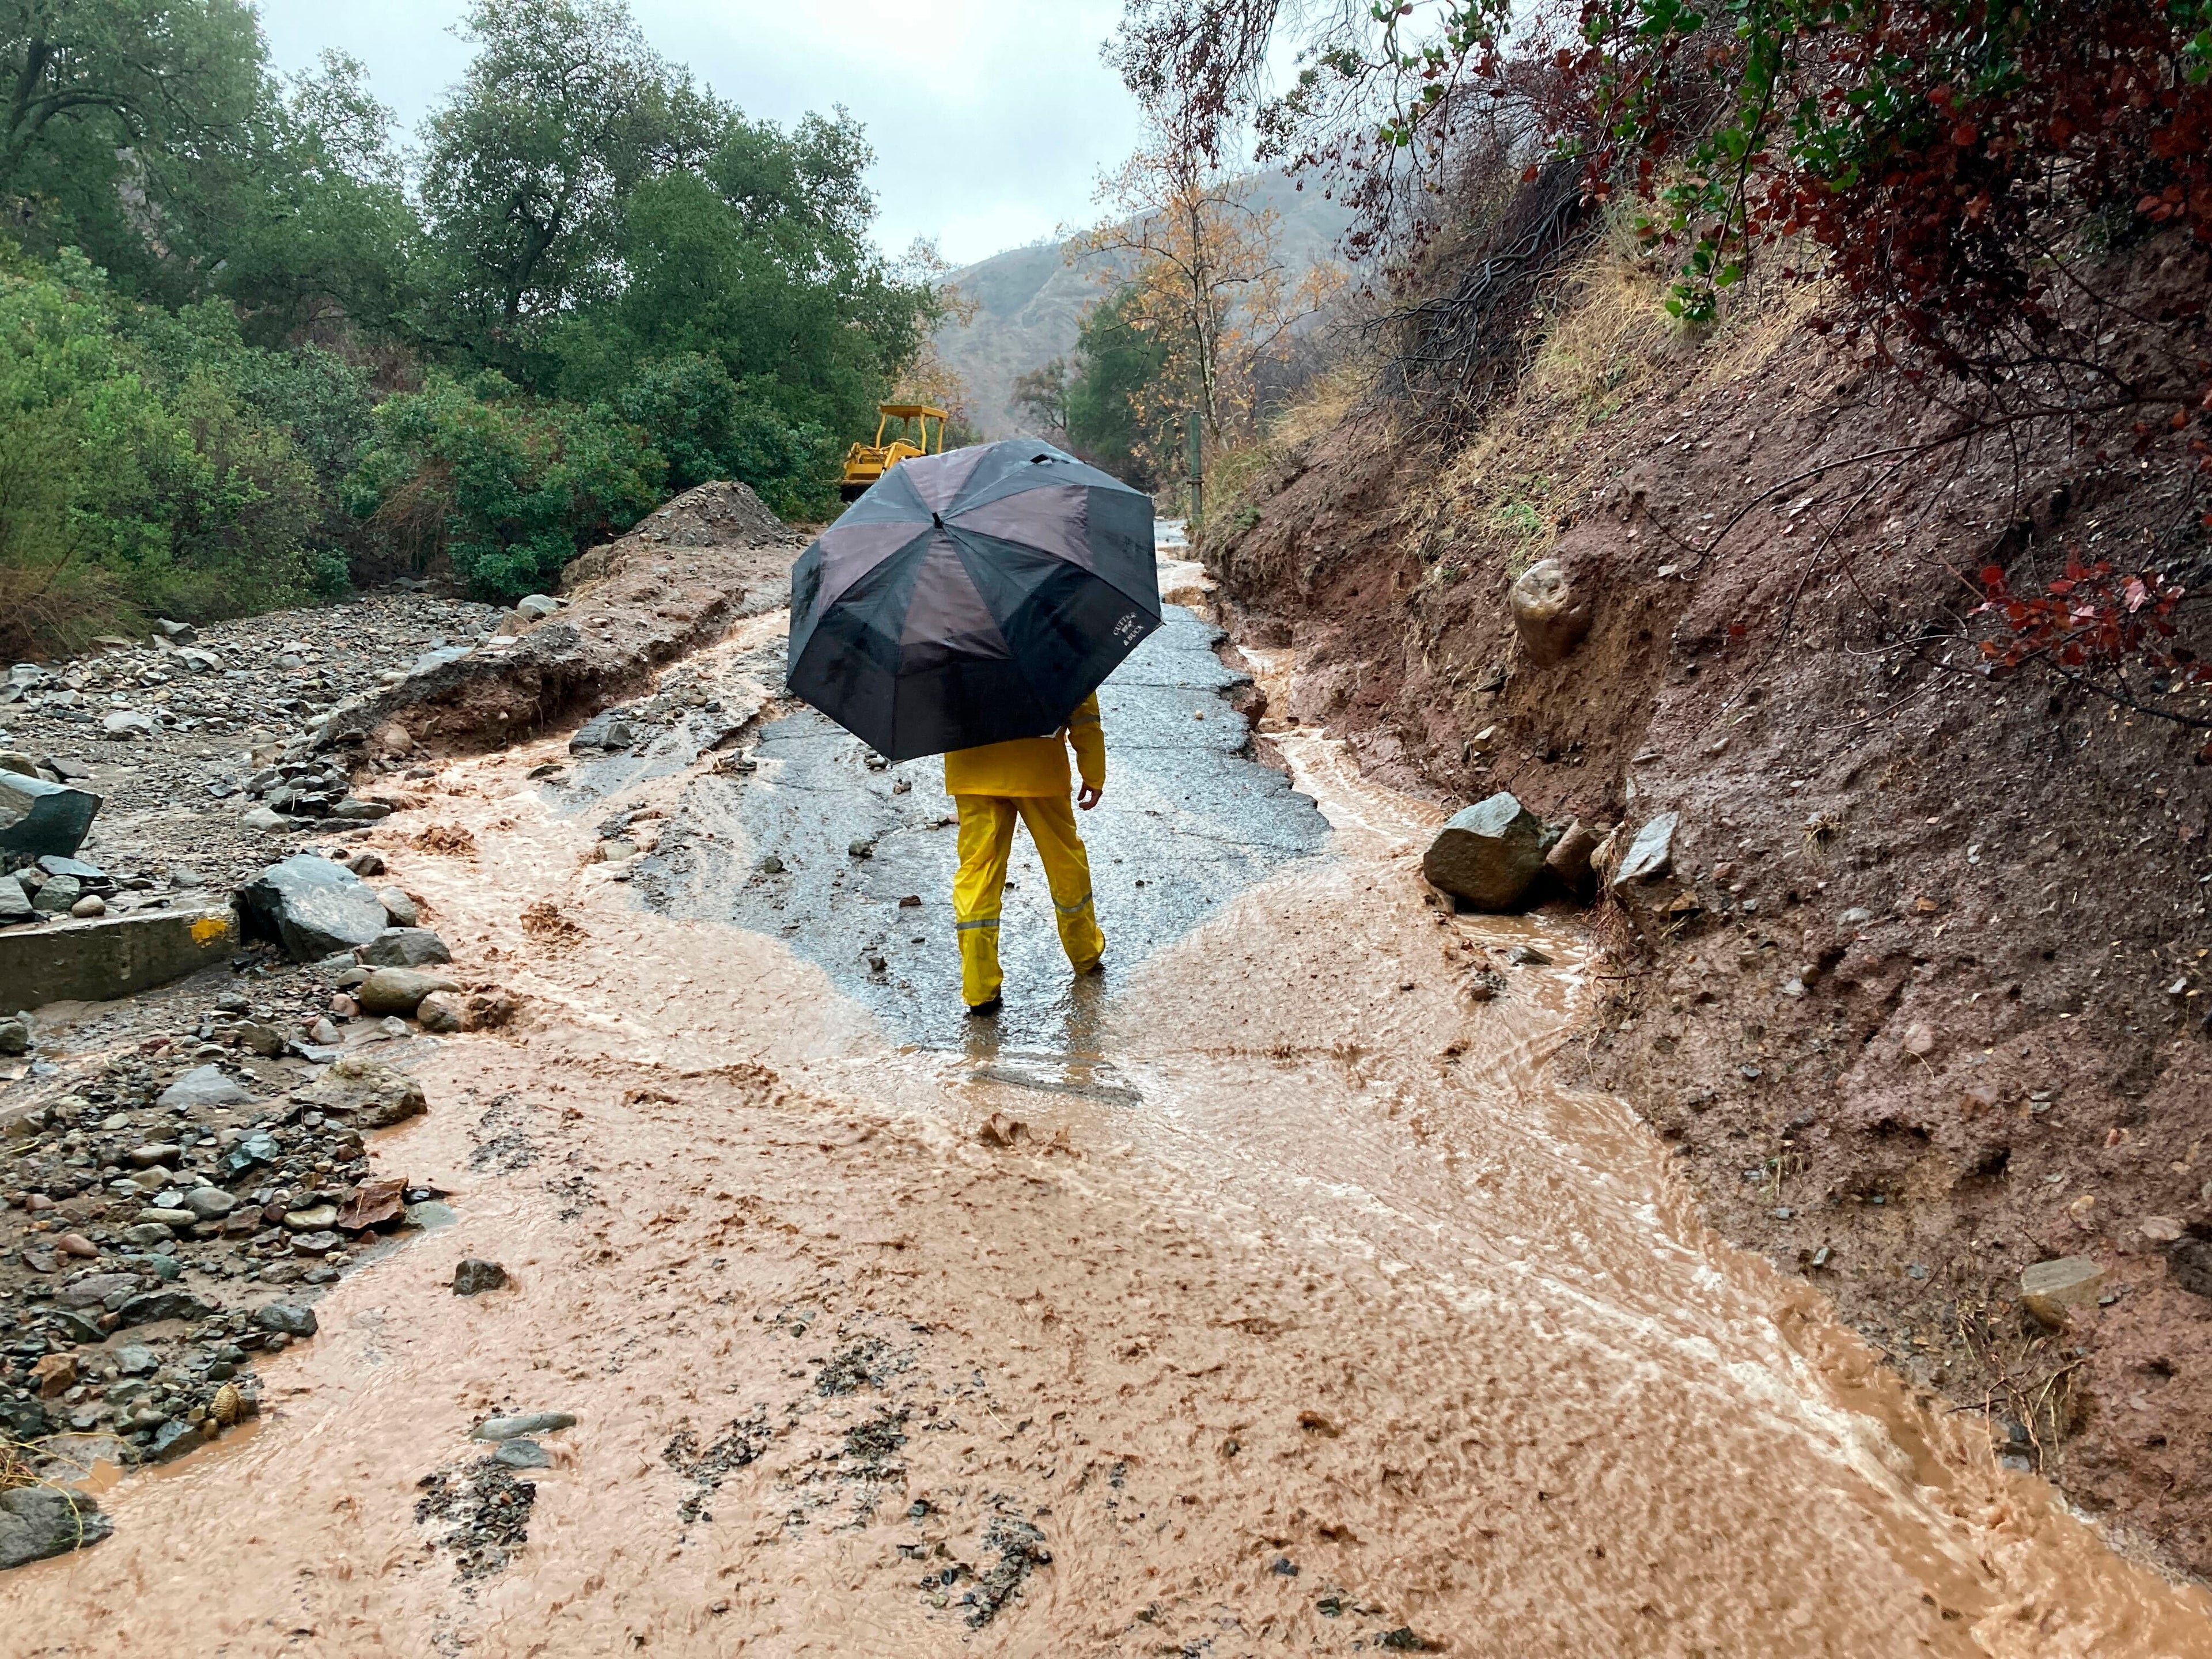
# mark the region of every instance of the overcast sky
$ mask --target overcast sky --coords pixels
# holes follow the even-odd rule
[[[1135,107],[1097,52],[1121,11],[1118,0],[631,0],[634,12],[652,44],[753,115],[783,122],[842,102],[864,123],[878,158],[872,179],[880,202],[879,240],[896,253],[918,235],[936,239],[945,258],[960,265],[1089,220],[1095,176],[1127,155],[1136,141]],[[464,9],[460,0],[258,0],[264,28],[280,69],[307,68],[326,46],[349,53],[367,64],[374,90],[410,129],[462,74],[469,52],[449,31]]]

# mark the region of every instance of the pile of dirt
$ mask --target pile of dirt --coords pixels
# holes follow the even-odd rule
[[[451,661],[424,663],[399,683],[335,708],[316,730],[315,746],[366,757],[414,751],[464,752],[499,747],[598,712],[645,684],[660,666],[711,641],[735,621],[778,609],[788,600],[788,570],[800,541],[740,483],[702,484],[651,514],[624,538],[579,556],[564,571],[558,607],[527,602],[485,646]]]
[[[1288,715],[1345,738],[1375,775],[1455,805],[1506,787],[1547,817],[1639,826],[1678,813],[1671,878],[1602,908],[1617,975],[1578,1062],[1588,1083],[1629,1097],[1668,1139],[1717,1227],[1817,1284],[1910,1376],[1988,1416],[1997,1449],[2051,1474],[2075,1499],[2194,1572],[2212,1568],[2212,1098],[2206,923],[2212,808],[2197,732],[2056,679],[1988,678],[1973,650],[1963,573],[2068,544],[2127,550],[2193,510],[2172,471],[2147,469],[2129,433],[2082,428],[2067,448],[2021,449],[2015,433],[1949,445],[1942,412],[1899,378],[1863,370],[1774,303],[1702,343],[1634,320],[1610,253],[1582,276],[1522,387],[1456,459],[1409,439],[1380,402],[1276,454],[1239,530],[1204,548],[1246,642],[1298,652]],[[1516,635],[1508,588],[1546,557],[1591,617],[1586,638],[1548,666]],[[2067,1255],[2102,1267],[2103,1291],[2052,1331],[2021,1310],[2021,1271]]]

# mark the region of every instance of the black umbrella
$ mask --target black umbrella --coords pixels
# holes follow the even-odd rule
[[[1046,444],[1013,440],[902,460],[825,531],[793,567],[788,688],[894,761],[1053,732],[1161,620],[1150,497]]]

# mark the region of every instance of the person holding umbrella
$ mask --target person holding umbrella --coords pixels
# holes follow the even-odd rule
[[[1104,949],[1071,801],[1067,745],[1074,744],[1086,811],[1097,803],[1106,779],[1096,688],[1161,621],[1150,497],[1046,444],[1013,440],[901,461],[810,546],[793,567],[788,688],[893,761],[945,753],[947,788],[958,804],[960,866],[954,885],[964,999],[972,1014],[991,1015],[1002,1005],[998,946],[1001,894],[1016,822],[1026,823],[1044,863],[1070,964],[1080,974],[1096,970]]]

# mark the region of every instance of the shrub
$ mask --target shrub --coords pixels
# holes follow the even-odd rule
[[[438,376],[422,392],[389,398],[374,411],[372,442],[346,486],[347,505],[410,556],[418,569],[441,551],[472,591],[485,598],[510,599],[542,589],[580,549],[631,526],[656,504],[666,464],[642,429],[602,404],[586,407],[525,398],[499,374],[487,372],[465,383]]]

